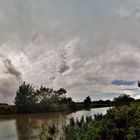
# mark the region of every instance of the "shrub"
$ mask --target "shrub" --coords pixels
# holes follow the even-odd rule
[[[126,106],[122,106],[120,107],[116,107],[111,109],[107,111],[107,114],[103,116],[104,115],[99,114],[95,115],[95,119],[91,117],[86,117],[85,121],[83,116],[81,119],[82,120],[74,120],[74,118],[72,118],[70,119],[70,123],[67,125],[63,126],[63,137],[62,135],[63,140],[138,140],[140,137],[140,110],[137,108],[130,107]]]

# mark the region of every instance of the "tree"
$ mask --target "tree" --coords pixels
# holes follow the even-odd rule
[[[66,90],[62,88],[58,89],[60,90],[56,90],[49,88],[47,88],[43,86],[40,87],[40,88],[35,91],[35,93],[37,101],[36,107],[38,107],[40,111],[51,111],[60,110],[60,109],[64,107],[62,106],[67,106],[67,103],[62,101],[65,101],[65,97],[67,100],[66,95]]]
[[[86,108],[89,108],[92,102],[91,103],[91,99],[88,95],[84,101],[84,104]]]
[[[50,88],[47,88],[43,86],[40,87],[40,88],[35,91],[35,93],[37,100],[38,103],[47,102],[48,102],[54,93],[54,90]]]
[[[55,92],[59,99],[59,101],[62,101],[65,97],[66,99],[66,95],[67,91],[63,88],[61,88]]]
[[[66,94],[68,92],[63,88],[59,88],[61,89],[57,90],[57,92],[60,96]]]
[[[34,106],[36,102],[36,99],[34,93],[34,87],[32,85],[28,84],[27,85],[24,81],[23,84],[19,86],[19,87],[16,93],[15,101],[14,102],[18,113],[19,112],[28,112],[32,106]]]
[[[131,101],[136,100],[134,98],[130,97],[131,96],[126,94],[122,94],[118,97],[116,97],[113,99],[115,107],[116,106],[125,105],[129,105]]]
[[[23,83],[23,84],[19,86],[18,91],[17,89],[16,96],[14,102],[16,107],[16,111],[19,112],[30,112],[47,111],[57,111],[62,109],[70,108],[70,106],[73,102],[71,98],[66,98],[66,95],[67,91],[65,89],[61,88],[58,90],[56,90],[42,86],[39,88],[35,90],[33,86],[24,82]]]

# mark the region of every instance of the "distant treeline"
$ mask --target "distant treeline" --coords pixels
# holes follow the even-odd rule
[[[17,90],[15,99],[14,100],[14,104],[16,105],[10,105],[3,103],[0,104],[0,113],[19,113],[38,112],[51,112],[70,111],[74,111],[82,109],[89,109],[91,108],[116,106],[125,105],[129,105],[130,103],[131,102],[135,100],[135,99],[129,96],[130,95],[123,94],[118,97],[116,97],[112,100],[114,101],[107,100],[91,101],[91,99],[88,95],[83,102],[74,102],[71,97],[66,97],[66,95],[67,91],[63,88],[61,88],[58,90],[56,90],[42,86],[39,88],[35,89],[31,84],[26,84],[24,81],[23,84],[19,86],[19,87]]]
[[[94,101],[92,103],[92,107],[102,107],[109,106],[107,107],[111,106],[115,106],[128,105],[133,101],[135,101],[135,99],[131,97],[129,96],[131,95],[124,94],[119,95],[121,96],[115,97],[114,97],[113,101],[108,100],[104,100]]]

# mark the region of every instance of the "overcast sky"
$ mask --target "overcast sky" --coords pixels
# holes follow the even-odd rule
[[[87,96],[91,96],[92,100],[105,99],[110,99],[122,93],[125,93],[137,98],[140,98],[140,92],[137,86],[137,81],[140,80],[140,0],[62,0],[0,0],[0,102],[7,102],[12,103],[18,86],[24,81],[31,83],[37,87],[42,85],[56,89],[63,87],[68,91],[68,96],[70,96],[76,101],[82,100]]]

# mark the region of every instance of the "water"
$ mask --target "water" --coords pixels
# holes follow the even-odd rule
[[[18,114],[4,115],[0,115],[0,140],[38,140],[38,135],[40,131],[41,127],[43,123],[47,123],[48,125],[57,124],[60,126],[64,125],[64,124],[69,122],[69,118],[73,117],[76,119],[80,119],[83,115],[84,117],[88,116],[92,116],[95,114],[100,113],[105,114],[106,112],[109,108],[105,107],[107,108],[96,108],[88,110],[83,110],[72,113],[65,113],[67,112],[59,113],[49,113],[23,114]]]

